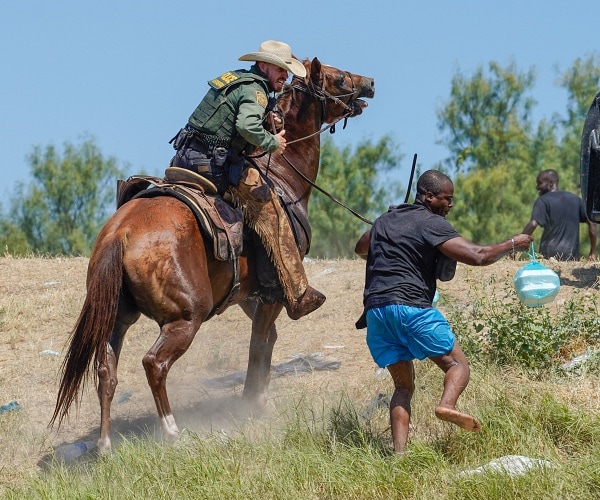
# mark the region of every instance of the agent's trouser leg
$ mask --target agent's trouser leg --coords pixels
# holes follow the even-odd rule
[[[315,310],[322,305],[325,300],[325,296],[308,285],[308,281],[289,221],[280,204],[278,199],[264,182],[255,168],[246,168],[237,187],[231,187],[233,197],[241,206],[247,221],[259,236],[276,268],[285,299],[288,316],[293,319],[297,319]]]

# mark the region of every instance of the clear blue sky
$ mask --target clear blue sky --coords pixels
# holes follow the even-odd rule
[[[262,40],[273,39],[289,42],[298,58],[315,57],[336,67],[375,78],[377,94],[361,117],[350,120],[345,131],[339,127],[334,139],[339,146],[392,134],[406,158],[398,168],[398,179],[406,185],[413,153],[426,169],[447,155],[444,149],[434,144],[438,136],[436,111],[449,96],[451,78],[457,69],[468,74],[492,60],[505,65],[514,62],[521,71],[536,67],[537,120],[565,110],[565,93],[556,86],[557,67],[563,71],[576,59],[593,53],[597,40],[594,3],[577,0],[484,0],[409,2],[398,0],[311,0],[278,2],[162,0],[128,1],[26,0],[1,3],[0,10],[0,166],[3,206],[14,183],[31,179],[27,157],[34,145],[62,147],[65,141],[78,144],[83,133],[93,136],[105,156],[114,156],[129,175],[144,172],[161,175],[174,152],[168,142],[189,116],[207,89],[206,81],[230,69],[247,68],[249,64],[236,60],[244,53],[257,50]]]

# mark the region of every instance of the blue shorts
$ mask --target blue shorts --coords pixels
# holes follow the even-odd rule
[[[454,348],[455,336],[449,324],[440,311],[435,308],[420,308],[397,304],[393,304],[377,308],[369,309],[366,316],[367,326],[367,332],[366,341],[372,356],[378,366],[383,367],[402,361],[411,361],[415,358],[421,360],[428,358],[447,354]]]

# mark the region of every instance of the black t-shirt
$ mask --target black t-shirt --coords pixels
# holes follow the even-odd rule
[[[444,217],[433,213],[420,203],[391,206],[387,212],[376,219],[371,230],[370,247],[367,260],[364,299],[365,309],[392,304],[401,304],[419,307],[430,307],[436,290],[436,265],[438,258],[442,255],[437,246],[460,235]]]
[[[580,255],[579,246],[579,223],[586,222],[587,218],[583,201],[577,195],[564,191],[551,191],[539,197],[534,204],[531,218],[544,228],[540,243],[540,251],[545,258],[555,257],[560,260],[579,259]]]

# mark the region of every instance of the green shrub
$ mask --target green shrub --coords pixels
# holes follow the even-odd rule
[[[598,345],[600,338],[600,320],[596,298],[576,291],[573,296],[562,304],[555,303],[539,307],[527,307],[520,302],[514,290],[513,281],[507,278],[502,285],[501,292],[497,291],[496,278],[492,277],[487,282],[476,284],[469,282],[468,296],[470,307],[453,304],[447,304],[447,317],[455,332],[464,351],[468,358],[494,362],[499,365],[519,366],[534,372],[544,371],[558,366],[562,358],[570,358],[572,352],[580,352],[591,346]]]

